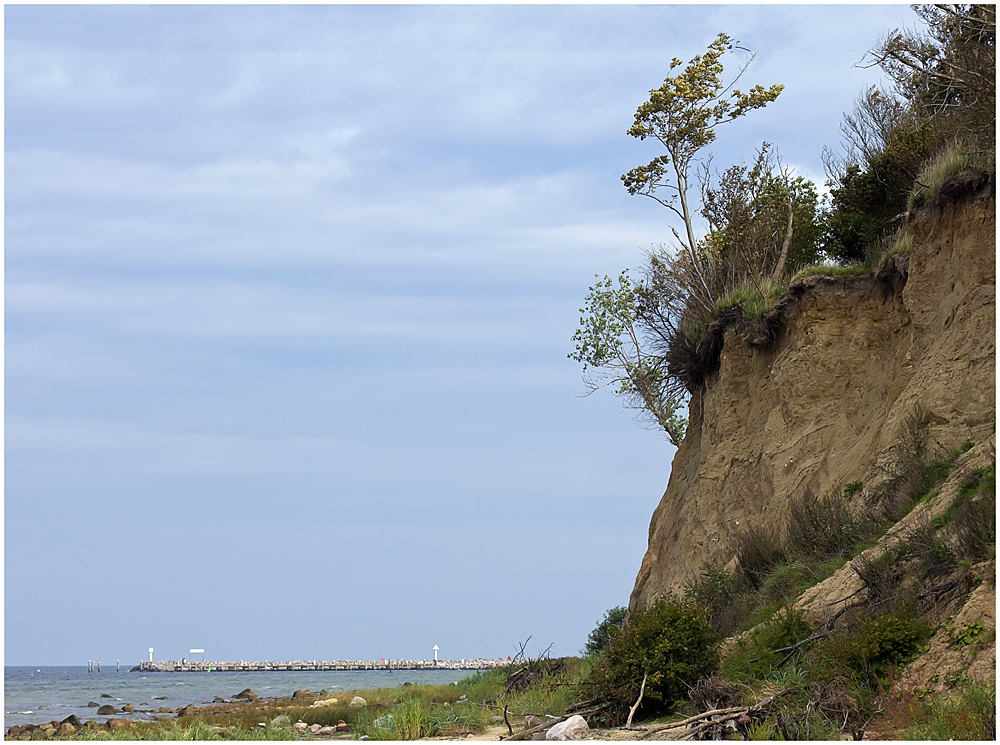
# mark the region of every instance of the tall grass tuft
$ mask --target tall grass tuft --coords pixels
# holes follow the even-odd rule
[[[907,202],[907,211],[912,212],[928,201],[937,192],[948,177],[970,168],[986,168],[986,159],[979,152],[960,140],[952,140],[938,151],[924,167],[918,176]]]

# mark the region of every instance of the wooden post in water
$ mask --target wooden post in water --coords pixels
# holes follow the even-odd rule
[[[96,660],[97,672],[100,673],[100,659]]]
[[[120,670],[120,660],[116,660],[116,672],[119,672]]]

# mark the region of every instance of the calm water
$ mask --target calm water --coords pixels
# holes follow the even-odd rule
[[[86,665],[57,667],[5,667],[4,684],[4,726],[61,720],[74,713],[82,719],[107,720],[96,715],[96,708],[86,706],[90,701],[119,707],[130,702],[138,708],[155,708],[166,706],[175,709],[191,703],[198,705],[211,702],[215,696],[229,698],[247,688],[264,697],[290,696],[293,691],[301,689],[337,691],[398,686],[405,682],[437,684],[451,683],[473,673],[460,670],[441,670],[295,671],[176,673],[138,673],[107,671],[88,673]],[[104,692],[113,698],[100,698]],[[137,714],[116,716],[142,717]]]

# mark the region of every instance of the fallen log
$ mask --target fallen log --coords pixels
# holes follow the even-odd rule
[[[656,733],[685,726],[716,716],[721,718],[704,721],[691,731],[684,734],[684,738],[688,738],[701,731],[739,717],[745,714],[757,713],[763,710],[777,698],[792,692],[789,687],[766,698],[760,702],[750,707],[734,707],[709,711],[683,720],[652,728],[641,735],[639,739],[644,739]]]

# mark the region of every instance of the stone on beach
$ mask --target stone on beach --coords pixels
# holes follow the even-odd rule
[[[303,689],[293,692],[292,697],[293,699],[310,698],[315,697],[313,690]]]
[[[562,741],[576,739],[588,732],[589,728],[585,719],[579,715],[574,715],[568,719],[553,726],[546,733],[546,739],[551,740]]]
[[[109,729],[116,729],[120,727],[126,726],[131,724],[130,720],[119,718],[112,718],[107,721],[107,725]]]
[[[349,708],[357,708],[364,707],[368,704],[365,699],[359,696],[354,696],[348,704]]]
[[[316,708],[329,705],[336,704],[338,703],[338,699],[334,697],[334,698],[323,699],[315,701],[311,705],[310,703],[310,708]]]
[[[56,732],[57,736],[68,736],[74,734],[76,731],[76,727],[67,722],[66,723],[62,723]]]
[[[130,703],[125,703],[121,708],[122,713],[134,713],[134,706]]]

